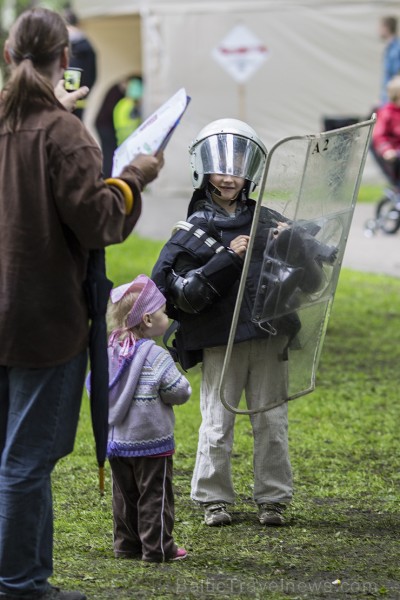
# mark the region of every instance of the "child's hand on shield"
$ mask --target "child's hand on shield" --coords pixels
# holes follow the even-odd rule
[[[240,256],[244,258],[248,245],[250,237],[246,235],[239,235],[230,242],[230,249],[232,250]]]

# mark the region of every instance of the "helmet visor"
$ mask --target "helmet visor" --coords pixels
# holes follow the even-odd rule
[[[265,160],[265,154],[258,144],[250,139],[227,133],[221,133],[204,139],[196,150],[199,173],[208,174],[216,173],[219,174],[226,174],[243,178],[257,184],[260,179]]]

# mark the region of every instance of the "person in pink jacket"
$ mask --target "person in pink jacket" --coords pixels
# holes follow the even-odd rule
[[[377,110],[377,120],[373,131],[372,140],[373,151],[379,163],[388,177],[391,183],[396,187],[400,187],[400,75],[396,75],[389,82],[387,86],[389,101]]]

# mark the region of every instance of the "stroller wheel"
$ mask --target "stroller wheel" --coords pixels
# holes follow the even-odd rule
[[[379,224],[379,228],[383,231],[388,234],[393,234],[397,232],[400,227],[400,212],[396,208],[394,201],[390,198],[384,197],[377,205],[376,213],[376,217]]]

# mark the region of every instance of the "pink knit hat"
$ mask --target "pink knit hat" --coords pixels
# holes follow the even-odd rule
[[[129,292],[140,292],[134,304],[127,317],[127,328],[131,328],[141,323],[144,314],[152,314],[162,308],[166,303],[166,297],[160,292],[155,284],[148,276],[141,274],[131,282],[117,287],[112,290],[110,295],[112,303],[118,302]]]

